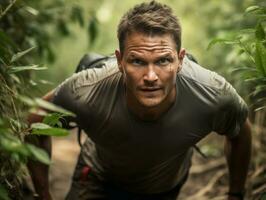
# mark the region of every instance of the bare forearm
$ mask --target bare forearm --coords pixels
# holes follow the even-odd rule
[[[37,161],[28,160],[28,168],[31,175],[35,190],[37,194],[42,198],[39,199],[50,199],[49,194],[49,178],[48,180],[49,174],[49,166],[44,164]],[[35,137],[27,138],[27,141],[44,150],[51,156],[51,138],[47,136],[39,136]]]
[[[48,200],[52,199],[51,198],[49,191],[49,166],[44,164],[37,161],[29,160],[27,164],[29,169],[35,189],[36,193],[40,196],[36,199]],[[25,138],[27,142],[28,142],[42,149],[47,152],[50,157],[51,157],[51,137],[49,136],[44,136],[30,135]],[[30,125],[37,122],[42,122],[43,118],[44,117],[33,113],[28,116],[28,124]],[[51,92],[49,93],[42,98],[45,100],[49,101],[53,98],[53,93]]]
[[[244,191],[245,185],[251,154],[251,131],[250,124],[247,120],[242,127],[239,134],[236,138],[232,139],[226,139],[225,146],[225,151],[228,164],[229,172],[229,191],[233,193],[237,193],[242,192]]]

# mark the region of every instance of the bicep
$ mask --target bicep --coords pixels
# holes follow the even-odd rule
[[[244,122],[240,127],[238,134],[234,137],[232,138],[228,136],[227,135],[227,140],[251,140],[251,124],[248,118],[249,117],[247,117]]]
[[[232,86],[228,83],[226,83],[226,86],[223,91],[218,98],[218,101],[217,108],[213,122],[213,130],[217,132],[218,134],[225,135],[228,137],[235,137],[239,132],[241,128],[244,124],[248,116],[248,109],[247,105],[244,100],[243,100]]]

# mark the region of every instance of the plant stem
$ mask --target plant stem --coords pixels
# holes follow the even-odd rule
[[[5,14],[6,16],[6,14],[16,2],[18,0],[14,0],[10,2],[10,3],[2,13],[0,13],[0,20]]]
[[[240,39],[238,40],[240,47],[242,47],[248,56],[252,63],[255,63],[255,61],[253,57],[251,52],[249,50],[245,45],[245,43],[244,45]]]

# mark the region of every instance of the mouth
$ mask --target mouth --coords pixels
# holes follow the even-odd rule
[[[147,87],[143,88],[140,88],[140,91],[145,92],[155,92],[160,90],[163,88],[157,87]]]

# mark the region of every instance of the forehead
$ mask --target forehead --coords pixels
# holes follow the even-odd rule
[[[141,33],[135,32],[133,32],[127,36],[125,41],[124,52],[127,56],[128,54],[141,53],[177,53],[176,46],[176,45],[173,38],[170,34],[154,35],[149,35]]]

